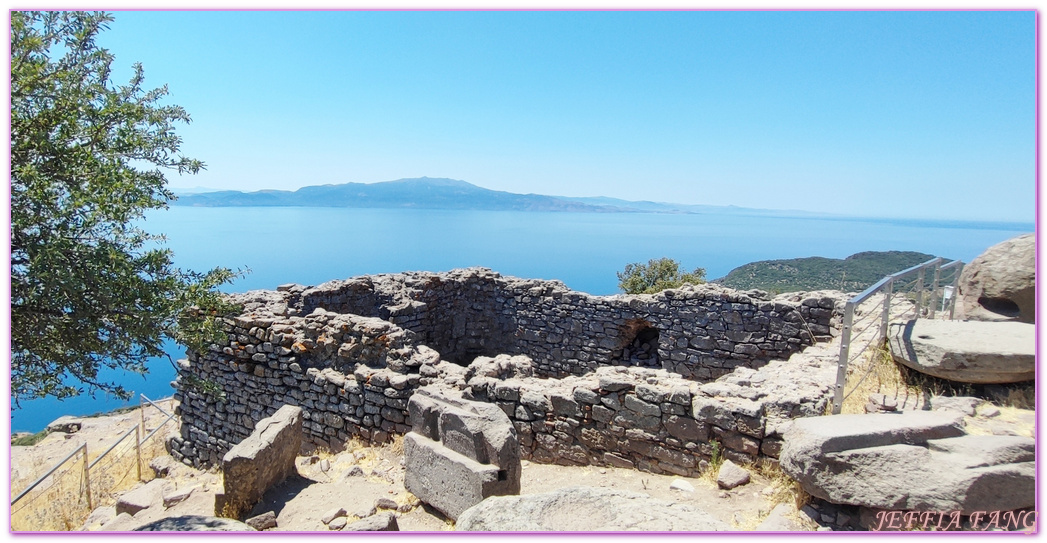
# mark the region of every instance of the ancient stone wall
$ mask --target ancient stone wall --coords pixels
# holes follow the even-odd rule
[[[480,268],[438,274],[420,273],[373,276],[331,282],[311,288],[294,285],[233,296],[245,308],[242,316],[227,321],[228,342],[180,362],[178,389],[182,430],[168,445],[173,455],[197,466],[213,465],[231,446],[248,436],[256,422],[285,404],[303,406],[305,441],[335,448],[353,436],[380,442],[407,431],[407,400],[417,387],[440,381],[462,387],[476,399],[497,403],[517,425],[524,454],[538,461],[627,465],[658,472],[693,473],[699,461],[713,456],[713,442],[725,455],[776,456],[773,432],[767,431],[767,418],[799,416],[817,411],[827,394],[822,380],[805,389],[779,379],[740,388],[737,376],[782,369],[781,362],[811,343],[811,336],[828,339],[838,326],[840,299],[825,295],[774,299],[711,285],[668,291],[656,295],[596,297],[568,290],[561,283],[504,277]],[[534,360],[531,372],[514,394],[511,381],[469,374],[464,366],[477,356],[524,354]],[[762,391],[779,392],[792,398],[784,415],[767,399],[751,405]],[[787,380],[808,379],[811,373],[794,363]],[[741,396],[723,396],[724,385]]]
[[[471,377],[463,387],[467,398],[496,404],[509,416],[518,432],[524,457],[543,463],[574,465],[605,465],[690,476],[698,475],[701,462],[718,457],[746,463],[761,457],[776,459],[781,445],[781,433],[792,418],[823,414],[831,395],[834,372],[833,353],[822,352],[796,355],[788,361],[776,361],[756,371],[744,367],[711,383],[698,383],[668,372],[646,368],[603,367],[586,376],[561,379]]]

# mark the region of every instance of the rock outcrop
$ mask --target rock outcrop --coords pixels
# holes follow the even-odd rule
[[[1014,320],[1027,323],[1035,323],[1035,234],[1029,233],[1000,243],[991,247],[964,268],[959,281],[959,293],[963,316],[969,320]]]
[[[46,430],[49,432],[57,432],[69,434],[79,432],[83,425],[83,419],[81,418],[67,415],[58,418],[47,425]]]
[[[843,415],[802,419],[794,422],[786,434],[781,456],[781,469],[800,483],[806,492],[832,503],[854,505],[883,510],[924,511],[962,511],[964,515],[979,511],[1006,511],[1033,506],[1035,501],[1034,480],[1034,440],[1026,437],[965,435],[962,426],[962,414],[950,411],[920,412],[887,414]]]
[[[459,518],[455,528],[461,531],[729,531],[730,527],[702,510],[690,505],[660,500],[639,493],[587,487],[569,487],[549,493],[489,498],[465,511]]]

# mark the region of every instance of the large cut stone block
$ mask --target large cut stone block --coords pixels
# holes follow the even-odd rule
[[[222,459],[222,468],[224,491],[215,495],[215,512],[217,516],[239,519],[253,507],[270,487],[282,481],[295,472],[295,460],[301,447],[303,428],[302,411],[300,407],[285,405],[272,415],[259,421],[251,435],[232,448]]]
[[[489,496],[512,494],[506,490],[506,472],[491,464],[482,464],[453,451],[439,443],[409,432],[405,437],[405,487],[422,501],[430,504],[450,518],[455,519],[466,509]]]
[[[982,384],[993,383],[1010,383],[1032,380],[1035,376],[1035,325],[1018,322],[945,321],[925,319],[916,319],[903,324],[890,325],[889,339],[892,355],[897,362],[922,373],[953,381]]]
[[[458,391],[427,387],[418,390],[412,397],[408,406],[413,430],[405,438],[405,488],[417,497],[454,519],[464,510],[490,496],[519,494],[521,465],[519,443],[515,428],[503,411],[494,405],[464,400]]]
[[[840,415],[797,420],[786,433],[780,459],[781,468],[810,494],[834,503],[855,505],[884,510],[935,511],[962,511],[965,516],[977,511],[1004,511],[1034,506],[1035,445],[1031,437],[963,435],[958,421],[963,415],[946,412],[908,412],[903,414]]]

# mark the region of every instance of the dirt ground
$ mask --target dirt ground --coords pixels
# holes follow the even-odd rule
[[[401,531],[442,531],[455,529],[453,523],[435,510],[421,503],[403,487],[404,473],[401,441],[379,447],[352,446],[346,451],[335,454],[322,453],[297,458],[297,474],[269,491],[251,515],[273,511],[277,518],[277,531],[328,531],[320,518],[333,509],[344,508],[350,522],[373,513],[376,508],[395,505],[398,511],[397,522]],[[643,493],[654,498],[696,506],[738,530],[752,529],[775,507],[775,501],[783,501],[781,480],[776,483],[751,469],[752,481],[731,491],[721,491],[710,477],[692,478],[653,474],[611,467],[571,467],[523,462],[521,494],[536,494],[571,486],[588,486],[617,489]],[[158,502],[132,517],[126,514],[116,517],[112,504],[97,509],[83,526],[84,530],[126,531],[163,518],[186,515],[214,515],[214,493],[222,488],[221,475],[215,471],[198,471],[167,458],[173,469],[164,479],[165,495],[191,489],[187,498],[168,507]],[[83,443],[87,443],[92,457],[109,447],[121,434],[140,422],[140,413],[136,411],[112,416],[84,419],[84,427],[75,434],[53,433],[33,447],[12,447],[11,470],[14,491]],[[1006,419],[1013,419],[1018,433],[1025,434],[1032,423],[1032,412],[1009,412],[995,421],[996,427]],[[146,429],[154,429],[165,416],[153,408],[147,408]],[[693,491],[670,489],[674,481],[682,481],[693,487]],[[168,403],[162,406],[170,413],[172,406]],[[172,432],[177,426],[168,423]]]
[[[332,509],[345,508],[349,522],[374,513],[378,499],[388,498],[398,506],[398,526],[401,531],[438,531],[453,530],[453,523],[435,510],[421,503],[404,489],[402,457],[395,446],[363,448],[350,452],[299,457],[297,461],[298,474],[270,490],[251,515],[274,511],[279,526],[274,531],[329,531],[320,519]],[[537,464],[525,461],[522,472],[521,494],[541,493],[569,486],[592,486],[641,492],[659,499],[695,505],[731,525],[751,528],[774,507],[770,500],[767,479],[754,474],[752,482],[732,491],[721,491],[712,483],[702,479],[658,475],[617,468],[575,467]],[[177,490],[194,488],[188,499],[169,508],[158,506],[141,511],[133,517],[123,516],[104,523],[96,521],[84,527],[89,530],[130,530],[162,518],[184,515],[213,515],[214,494],[221,486],[220,476],[213,472],[205,472],[179,467],[166,478]],[[694,492],[669,489],[674,480],[684,480],[693,486]],[[107,521],[110,515],[100,515],[98,521]]]

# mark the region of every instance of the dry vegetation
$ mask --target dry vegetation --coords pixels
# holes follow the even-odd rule
[[[136,442],[136,434],[132,432],[116,442],[111,450],[87,450],[87,456],[80,450],[26,495],[11,506],[11,530],[16,531],[66,531],[78,529],[95,507],[115,504],[118,496],[141,481],[151,480],[154,475],[148,464],[152,459],[165,454],[164,443],[175,427],[172,420],[141,446],[140,455]],[[11,495],[12,499],[54,466],[35,461],[32,472],[11,481]],[[85,475],[85,463],[90,467]]]

